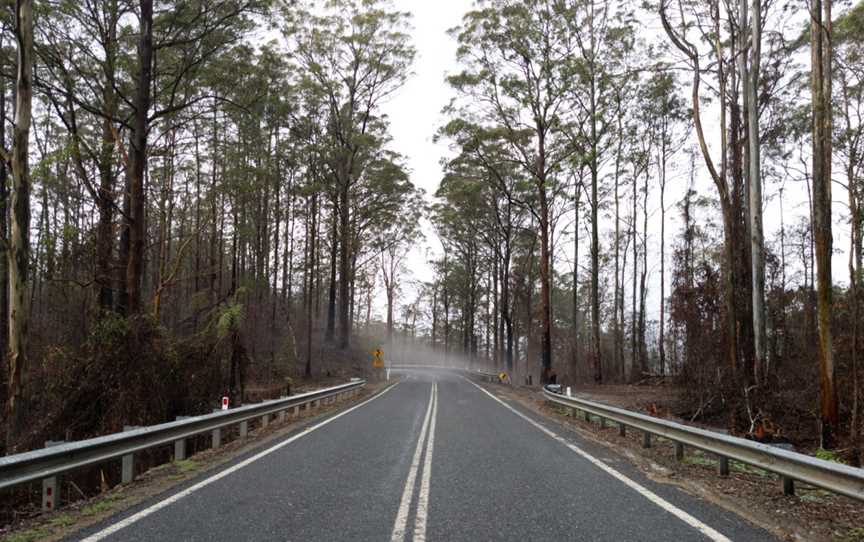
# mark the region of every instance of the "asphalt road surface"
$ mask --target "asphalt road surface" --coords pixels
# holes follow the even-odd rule
[[[314,423],[229,464],[110,519],[76,536],[75,540],[98,541],[455,541],[602,540],[607,541],[776,540],[767,532],[718,507],[671,486],[650,481],[618,454],[587,442],[557,424],[497,398],[456,373],[419,371],[406,371],[396,385],[362,403],[318,420]]]

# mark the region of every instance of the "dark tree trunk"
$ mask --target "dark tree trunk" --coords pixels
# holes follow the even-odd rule
[[[335,337],[336,310],[337,294],[337,265],[338,249],[339,245],[338,240],[338,230],[339,206],[335,197],[333,203],[333,211],[331,229],[330,266],[327,318],[325,337],[326,341],[332,343]]]
[[[144,179],[146,167],[148,119],[151,97],[152,64],[153,52],[152,26],[153,14],[153,0],[140,0],[140,34],[138,48],[138,67],[139,71],[136,90],[134,121],[134,129],[132,135],[130,159],[130,215],[126,218],[129,222],[129,251],[126,272],[128,310],[130,314],[138,314],[142,308],[142,282],[146,232],[145,227],[146,193],[144,185]]]

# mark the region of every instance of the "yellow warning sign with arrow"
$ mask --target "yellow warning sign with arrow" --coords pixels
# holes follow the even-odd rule
[[[379,346],[373,353],[373,362],[372,364],[374,368],[384,368],[384,360],[383,358],[384,354],[383,350]]]

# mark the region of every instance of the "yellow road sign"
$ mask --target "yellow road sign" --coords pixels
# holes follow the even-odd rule
[[[381,348],[377,348],[373,353],[374,358],[373,359],[373,368],[384,368],[383,350]]]

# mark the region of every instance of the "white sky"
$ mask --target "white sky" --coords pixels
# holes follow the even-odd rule
[[[414,66],[414,74],[394,98],[384,105],[384,111],[390,118],[393,141],[390,146],[407,157],[413,183],[427,192],[428,198],[432,198],[443,175],[440,161],[448,152],[446,141],[435,145],[433,138],[436,131],[446,120],[441,112],[453,95],[445,80],[446,74],[456,71],[456,41],[446,34],[448,30],[460,24],[463,14],[472,8],[472,0],[395,0],[395,8],[413,13],[413,38],[417,53]],[[435,253],[440,253],[440,246],[430,225],[426,222],[423,229],[426,234],[426,242],[417,245],[409,256],[407,266],[414,280],[431,280],[433,276],[432,270],[425,262],[433,257],[425,255],[427,247]]]

